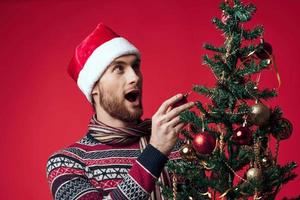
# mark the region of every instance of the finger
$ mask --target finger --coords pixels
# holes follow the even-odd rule
[[[173,127],[177,126],[179,123],[182,123],[180,119],[180,116],[178,116],[174,118],[166,124],[168,124],[168,126]]]
[[[166,112],[167,113],[171,111],[172,110],[172,106],[169,106]]]
[[[178,134],[180,133],[183,128],[186,124],[184,123],[179,123],[178,125],[174,127],[174,131]]]
[[[172,105],[183,98],[183,94],[178,94],[170,98],[163,102],[159,109],[158,109],[157,113],[161,114],[166,113],[166,112],[171,105]]]
[[[187,109],[188,109],[192,108],[195,104],[195,102],[190,102],[188,103],[187,103],[175,108],[166,114],[166,121],[170,121],[177,116],[182,112]]]

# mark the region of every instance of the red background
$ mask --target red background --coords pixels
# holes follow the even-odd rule
[[[84,135],[92,112],[89,105],[66,72],[66,67],[73,53],[75,46],[101,21],[134,43],[142,52],[142,66],[144,74],[144,102],[145,117],[150,117],[164,100],[176,93],[189,91],[193,84],[212,84],[215,80],[209,69],[202,66],[200,56],[206,52],[201,48],[204,41],[219,45],[224,41],[221,34],[211,23],[212,16],[221,16],[218,7],[220,0],[187,0],[183,1],[165,0],[140,1],[136,0],[127,1],[115,0],[108,1],[90,0],[62,0],[44,1],[9,0],[0,2],[0,55],[1,65],[0,70],[1,104],[0,121],[1,132],[0,147],[1,156],[0,185],[0,199],[51,199],[45,175],[46,159],[55,151],[75,141]],[[291,139],[281,142],[279,159],[281,164],[293,159],[300,163],[298,148],[300,138],[298,117],[299,109],[299,54],[300,36],[299,21],[300,2],[295,0],[278,1],[268,0],[261,1],[253,0],[259,9],[253,20],[252,24],[263,24],[265,28],[265,39],[272,44],[283,83],[279,92],[279,97],[273,100],[270,105],[280,105],[284,112],[284,116],[294,123],[294,131]],[[278,198],[285,196],[296,196],[299,191],[299,177],[282,189]],[[274,70],[269,70],[262,74],[262,84],[272,88],[277,86]],[[300,169],[295,170],[300,175]]]

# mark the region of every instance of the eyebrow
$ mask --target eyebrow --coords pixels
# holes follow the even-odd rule
[[[128,64],[126,62],[122,61],[114,61],[110,64],[112,65],[121,64]]]
[[[114,61],[109,65],[114,66],[112,65],[123,64],[125,65],[129,64],[123,61]],[[141,59],[135,59],[132,63],[133,64],[142,62],[139,60]]]

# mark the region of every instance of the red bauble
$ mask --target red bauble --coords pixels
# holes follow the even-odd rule
[[[232,153],[234,154],[238,154],[240,150],[240,145],[234,144],[232,144],[231,148],[232,146]]]
[[[249,145],[251,144],[253,140],[252,138],[252,134],[251,130],[247,127],[242,127],[244,126],[237,128],[234,132],[232,138],[232,139],[236,144],[243,145]]]
[[[192,144],[197,153],[205,155],[207,154],[211,154],[215,148],[216,144],[216,140],[212,135],[207,132],[201,132],[203,133],[198,133],[198,134],[194,136]]]
[[[188,102],[187,98],[188,96],[188,94],[184,94],[181,100],[180,100],[172,105],[172,108],[174,108],[182,105]]]
[[[273,50],[271,44],[268,43],[263,41],[263,38],[261,41],[261,48],[257,51],[255,53],[258,58],[263,59],[269,59],[272,54]]]
[[[272,133],[272,135],[276,138],[280,140],[283,140],[288,139],[291,135],[293,131],[293,126],[291,122],[287,119],[285,118],[281,118],[278,122],[278,124],[280,127],[279,131],[275,133]]]

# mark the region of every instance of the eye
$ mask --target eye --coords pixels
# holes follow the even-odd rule
[[[132,68],[136,71],[140,71],[140,63],[134,63],[132,66]]]
[[[116,65],[113,69],[113,71],[116,71],[118,73],[122,73],[124,71],[124,67],[121,65]]]

